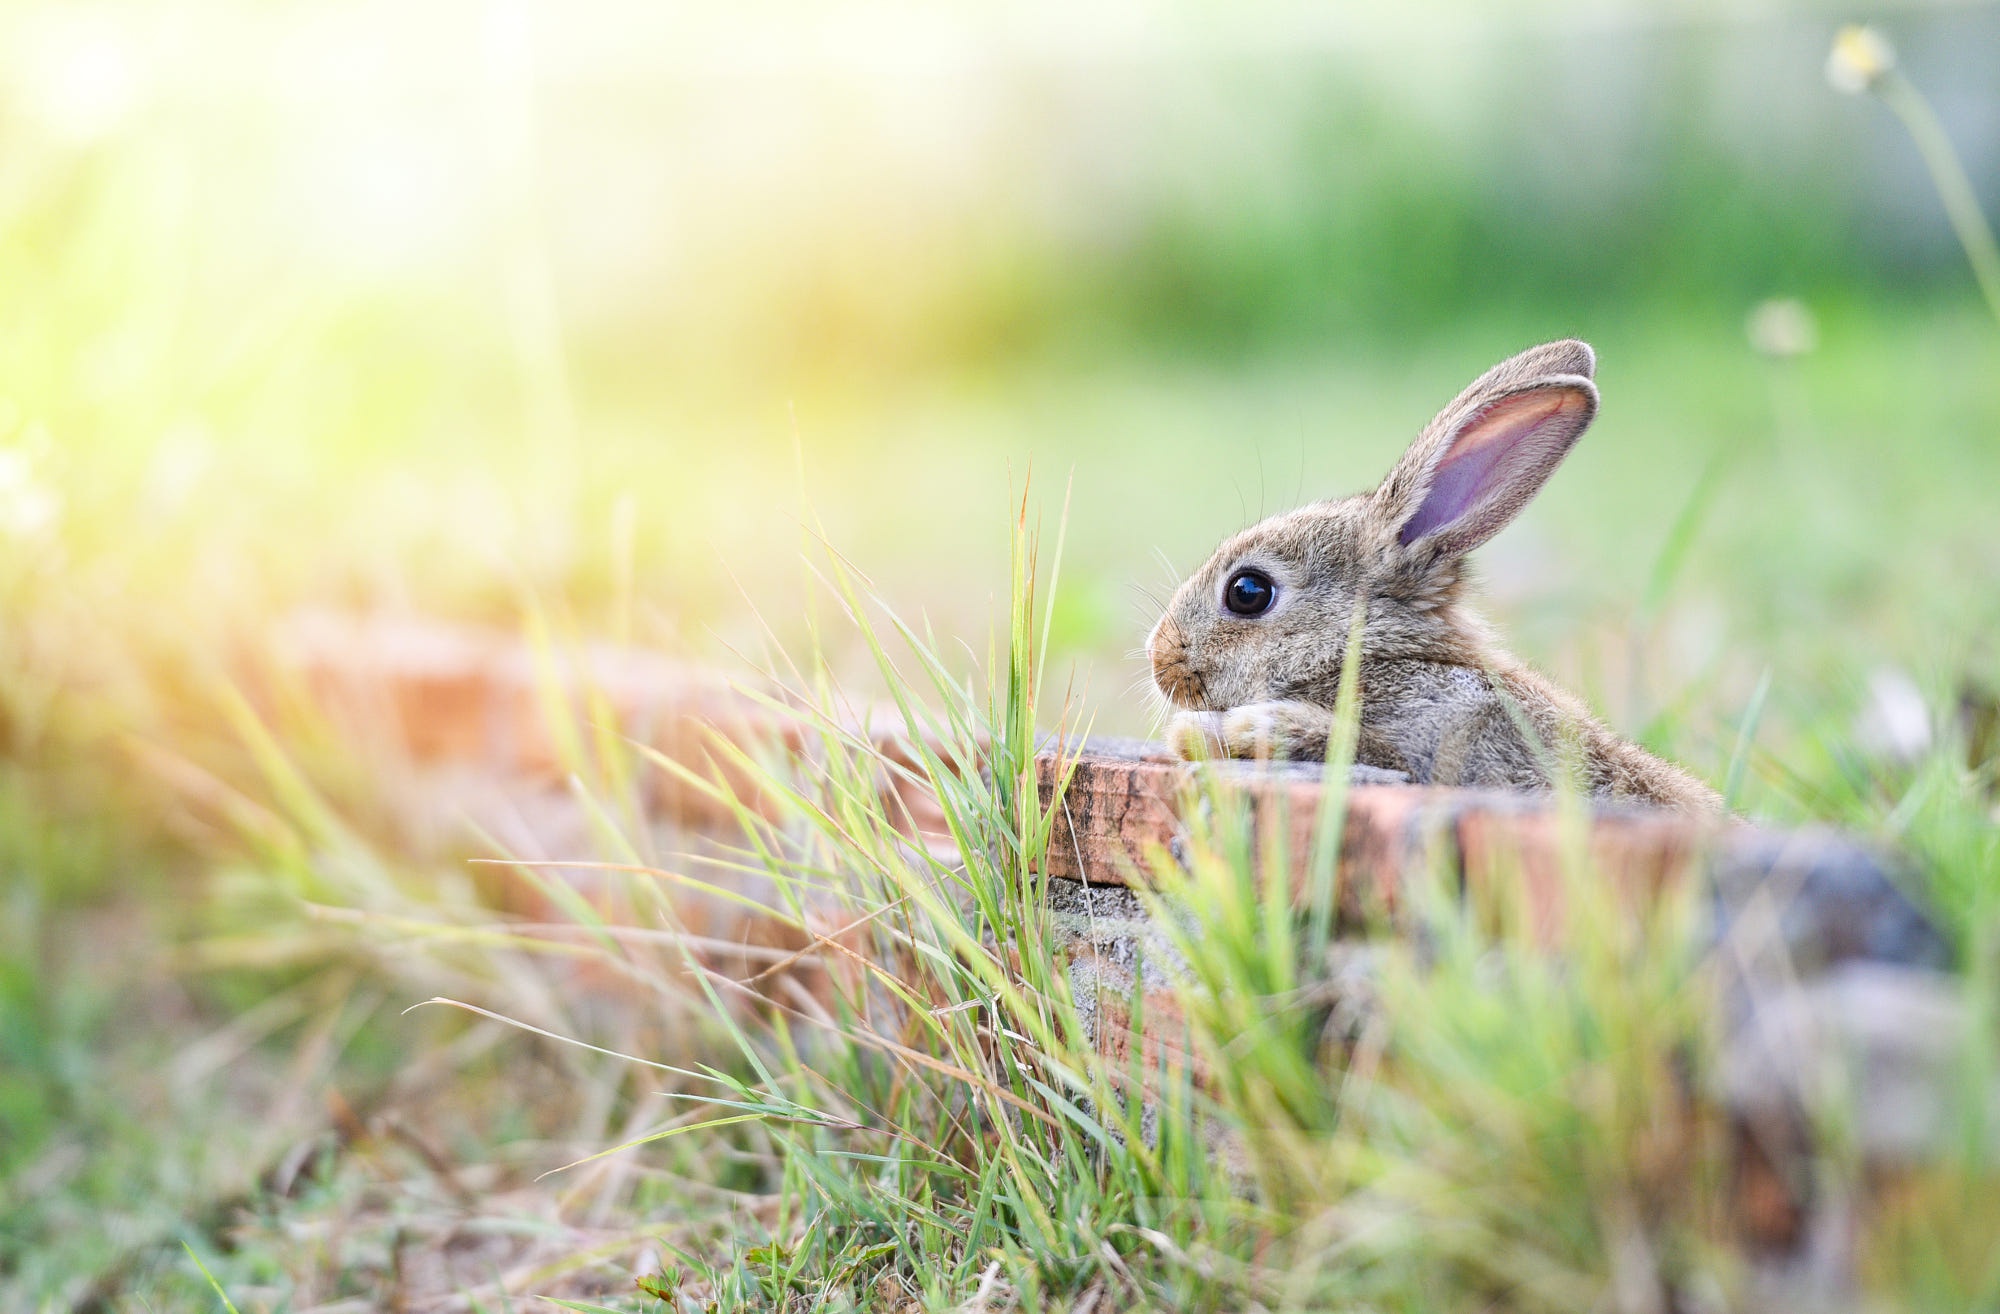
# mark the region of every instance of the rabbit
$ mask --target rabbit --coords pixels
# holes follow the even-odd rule
[[[1561,773],[1590,796],[1704,813],[1721,811],[1721,797],[1691,774],[1614,735],[1581,701],[1508,655],[1463,601],[1467,554],[1505,526],[1539,490],[1596,415],[1595,355],[1587,344],[1569,339],[1531,348],[1481,375],[1429,424],[1374,491],[1275,515],[1228,540],[1177,592],[1147,639],[1153,681],[1174,709],[1168,738],[1181,757],[1325,758],[1351,623],[1362,608],[1357,763],[1406,774],[1416,783],[1548,791]]]

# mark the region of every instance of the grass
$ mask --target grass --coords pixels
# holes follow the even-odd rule
[[[1259,443],[1304,409],[1329,429],[1354,405],[1380,420],[1351,420],[1358,439],[1312,455],[1307,481],[1350,486],[1385,464],[1404,420],[1451,386],[1444,348],[1387,402],[1379,367],[1252,379],[1028,381],[1009,395],[1030,428],[1042,408],[1072,407],[1105,434],[1079,462],[1060,590],[1016,532],[1010,620],[975,661],[942,635],[971,632],[963,596],[931,594],[894,542],[865,542],[857,564],[819,554],[811,622],[736,640],[797,693],[813,753],[801,762],[755,754],[733,765],[786,806],[729,851],[642,823],[647,783],[667,769],[592,731],[587,707],[556,707],[585,825],[554,857],[644,870],[466,867],[464,840],[422,840],[398,818],[410,764],[357,754],[309,703],[262,704],[254,717],[217,680],[232,623],[176,614],[186,594],[93,547],[109,508],[66,479],[62,554],[13,558],[10,684],[7,1279],[36,1305],[61,1308],[101,1289],[113,1303],[212,1308],[207,1284],[178,1248],[190,1243],[241,1308],[310,1307],[390,1291],[466,1292],[490,1308],[504,1287],[626,1308],[649,1307],[629,1279],[660,1270],[682,1308],[848,1302],[1648,1309],[1646,1292],[1743,1299],[1748,1279],[1723,1242],[1726,1145],[1696,1091],[1717,1043],[1705,1005],[1714,966],[1691,954],[1670,909],[1658,925],[1626,926],[1609,908],[1592,917],[1589,954],[1558,970],[1503,917],[1434,910],[1424,957],[1385,941],[1370,949],[1381,1009],[1371,1031],[1326,1021],[1315,936],[1298,939],[1267,875],[1222,827],[1163,895],[1210,931],[1179,941],[1194,1052],[1227,1058],[1229,1085],[1180,1092],[1150,1129],[1130,1098],[1143,1074],[1109,1068],[1084,1041],[1028,872],[1044,835],[1021,765],[1034,734],[1059,724],[1144,727],[1134,712],[1051,672],[1123,640],[1122,602],[1093,601],[1175,496],[1221,529],[1239,509],[1179,494],[1106,492],[1131,469],[1163,487],[1191,466],[1222,415],[1247,411]],[[1937,489],[1917,469],[1988,458],[1954,438],[1992,399],[1945,366],[1913,427],[1937,448],[1899,457],[1912,468],[1820,460],[1764,440],[1704,482],[1708,453],[1741,424],[1766,433],[1768,367],[1671,321],[1630,339],[1625,391],[1638,394],[1488,574],[1523,648],[1718,782],[1733,772],[1755,814],[1833,821],[1897,842],[1924,858],[1926,897],[1953,931],[1966,963],[1990,963],[1993,890],[2000,888],[1989,766],[1968,770],[1971,722],[1945,713],[1986,674],[1968,636],[1984,616],[1970,475]],[[1799,365],[1813,443],[1852,454],[1909,400],[1881,378],[1985,350],[1969,316],[1824,320],[1824,347]],[[1893,1304],[1979,1291],[1977,1156],[1944,1159],[1895,1198],[1870,1280]],[[745,883],[783,929],[784,954],[864,918],[855,942],[881,970],[702,959],[695,936],[741,937],[688,882]],[[1849,719],[1877,662],[1909,662],[1937,713],[1927,754],[1904,763],[1857,739]],[[914,772],[948,803],[962,869],[912,853],[878,785]],[[887,694],[951,753],[885,762],[844,728],[838,713]],[[591,580],[649,579],[660,563],[573,560],[545,632],[598,627],[616,593]],[[988,402],[920,397],[900,424],[993,433]],[[84,599],[157,596],[95,630]],[[285,588],[235,572],[221,610]],[[1671,496],[1632,499],[1656,459],[1678,471]],[[1651,615],[1628,628],[1616,595],[1652,584]],[[641,596],[606,627],[663,633]],[[1186,446],[1190,459],[1128,466],[1124,449]],[[1894,505],[1928,510],[1922,542],[1891,528]],[[984,742],[993,784],[947,770]],[[1685,369],[1717,382],[1696,405],[1672,381]],[[1543,593],[1511,593],[1509,574],[1570,580]],[[1879,550],[1814,536],[1836,518]],[[999,433],[967,460],[998,462],[1016,439]],[[990,568],[961,544],[953,582]],[[881,598],[930,598],[907,624]],[[451,997],[487,1011],[402,1011]]]
[[[1764,1296],[1733,1244],[1729,1130],[1715,1112],[1719,973],[1680,902],[1634,920],[1579,866],[1566,870],[1573,952],[1552,960],[1501,891],[1468,907],[1418,883],[1419,936],[1336,934],[1328,855],[1300,918],[1274,852],[1253,853],[1225,808],[1145,897],[1183,970],[1171,992],[1188,1054],[1218,1079],[1105,1059],[1056,950],[1035,858],[1049,836],[1028,763],[1043,732],[1150,728],[1125,652],[1152,616],[1132,582],[1173,573],[1262,511],[1372,483],[1419,424],[1480,367],[1532,340],[1576,332],[1600,349],[1605,417],[1536,509],[1483,555],[1492,607],[1521,651],[1762,819],[1840,824],[1911,852],[1965,971],[1950,1143],[1876,1192],[1858,1237],[1866,1296],[1884,1309],[1991,1308],[1993,1003],[1998,970],[1993,498],[2000,474],[1992,325],[1945,275],[1850,277],[1839,225],[1738,207],[1715,228],[1675,221],[1664,273],[1620,245],[1481,210],[1482,179],[1430,177],[1397,132],[1377,134],[1368,189],[1335,174],[1231,227],[1167,206],[1099,288],[1068,289],[1073,251],[967,312],[967,341],[1052,317],[1001,364],[937,364],[893,310],[880,332],[926,369],[850,372],[837,351],[785,382],[657,370],[632,340],[562,342],[533,270],[507,264],[505,298],[457,264],[399,281],[285,256],[276,220],[248,221],[254,259],[214,262],[237,175],[210,196],[179,184],[172,146],[208,142],[207,109],[77,151],[9,151],[0,229],[0,673],[0,1309],[521,1308],[532,1291],[583,1309],[880,1307],[1648,1310],[1757,1308]],[[420,764],[356,739],[266,660],[273,618],[325,601],[509,625],[548,663],[584,634],[747,667],[794,721],[807,752],[714,748],[726,771],[649,757],[605,730],[602,701],[544,698],[567,778],[557,795],[438,798]],[[1786,269],[1803,270],[1819,345],[1778,361],[1745,343],[1740,312]],[[1061,583],[997,491],[1055,463],[1070,483]],[[1899,750],[1865,727],[1882,673],[1915,683],[1925,745]],[[882,786],[900,780],[939,798],[958,861],[916,846]],[[737,823],[728,839],[665,823],[648,804],[664,779]],[[914,755],[884,755],[850,713],[886,698],[921,735]],[[1461,284],[1496,262],[1537,286],[1460,311]],[[1833,1091],[1819,1185],[1858,1188]],[[832,288],[827,324],[869,298]],[[825,512],[805,535],[799,485]]]

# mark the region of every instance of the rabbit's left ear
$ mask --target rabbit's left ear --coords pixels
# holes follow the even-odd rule
[[[1457,557],[1479,546],[1505,526],[1541,488],[1596,414],[1598,397],[1592,380],[1580,373],[1543,375],[1482,392],[1477,385],[1439,416],[1404,456],[1375,495],[1404,547],[1423,543],[1441,557]]]

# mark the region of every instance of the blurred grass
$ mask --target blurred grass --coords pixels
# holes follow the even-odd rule
[[[447,862],[398,850],[379,769],[301,721],[254,753],[226,692],[291,607],[319,602],[614,635],[724,663],[777,637],[859,691],[893,684],[854,633],[812,628],[798,550],[810,521],[903,613],[976,650],[1010,600],[1007,507],[1026,480],[1075,490],[1045,641],[1100,731],[1148,728],[1129,653],[1177,571],[1262,512],[1371,484],[1426,418],[1486,364],[1535,340],[1578,334],[1599,348],[1604,416],[1538,505],[1482,556],[1492,611],[1519,648],[1635,733],[1719,784],[1738,760],[1745,809],[1780,821],[1833,820],[1914,848],[1970,963],[1988,958],[2000,871],[1989,764],[1967,763],[1959,700],[2000,683],[1997,342],[1903,142],[1817,81],[1829,22],[1812,10],[1716,25],[1624,10],[1602,23],[1454,11],[1459,37],[1433,41],[1399,20],[1338,35],[1296,16],[1218,33],[1184,18],[1084,38],[1031,13],[1014,59],[987,60],[986,28],[910,25],[818,56],[749,21],[446,5],[417,18],[387,8],[19,4],[0,17],[0,1284],[59,1305],[104,1290],[165,1303],[209,1294],[164,1238],[255,1237],[216,1272],[277,1302],[317,1281],[288,1227],[328,1227],[381,1180],[347,1161],[313,1198],[268,1193],[270,1166],[327,1131],[329,1092],[383,1092],[408,1054],[472,1056],[445,1122],[471,1157],[517,1136],[581,1157],[659,1112],[632,1069],[393,1012],[412,997],[485,992],[549,1029],[670,1053],[667,1031],[747,1084],[785,1035],[731,1036],[685,1000],[651,1018],[601,1017],[538,952],[405,933],[412,922],[484,925],[490,891]],[[1678,962],[1606,995],[1519,965],[1510,1002],[1548,1024],[1539,1070],[1502,1061],[1511,1015],[1484,997],[1483,945],[1468,940],[1409,991],[1408,1106],[1363,1111],[1421,1174],[1372,1189],[1409,1206],[1470,1175],[1538,1191],[1560,1253],[1508,1250],[1565,1302],[1608,1225],[1527,1149],[1600,1115],[1613,1153],[1685,1019]],[[1006,1270],[1027,1292],[1079,1294],[1144,1248],[1122,1231],[1163,1170],[1108,1150],[1053,1100],[1066,1140],[1010,1188]],[[897,1161],[894,1192],[856,1201],[840,1138],[753,1127],[661,1144],[662,1175],[590,1183],[657,1222],[736,1191],[825,1198],[882,1226],[962,1181],[951,1165]],[[1990,200],[1991,4],[1906,13],[1897,30],[1912,76],[1929,76]],[[790,1231],[786,1212],[704,1279],[774,1300],[806,1271],[852,1283],[889,1265],[873,1232]],[[1271,1295],[1224,1261],[1261,1225],[1217,1204],[1215,1253],[1184,1263],[1193,1233],[1174,1232],[1154,1294]],[[1934,745],[1906,762],[1856,731],[1879,670],[1914,678]],[[1754,351],[1743,318],[1769,295],[1800,296],[1818,327],[1812,351],[1780,361]],[[846,1055],[840,1079],[923,1119],[963,1097]],[[1421,1308],[1428,1233],[1390,1219],[1378,1268]],[[1530,1095],[1611,1063],[1610,1104]],[[1659,1005],[1659,1028],[1608,1058],[1594,1037]],[[928,1300],[960,1299],[983,1270],[957,1251]],[[302,920],[306,899],[368,913],[370,931]],[[946,1242],[899,1231],[901,1272]],[[549,1084],[546,1111],[518,1107],[524,1066]],[[995,1210],[1003,1175],[975,1157],[968,1170]],[[1202,1193],[1192,1151],[1174,1188]],[[616,804],[629,779],[589,776]]]

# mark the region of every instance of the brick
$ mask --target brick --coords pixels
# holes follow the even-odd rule
[[[1785,952],[1813,966],[1858,959],[1936,967],[1948,961],[1948,947],[1935,927],[1902,890],[1908,876],[1884,853],[1828,830],[1779,832],[1729,821],[1627,806],[1592,805],[1567,813],[1550,797],[1357,782],[1349,786],[1338,858],[1343,915],[1358,917],[1396,912],[1404,883],[1432,864],[1445,863],[1473,899],[1519,898],[1540,941],[1558,947],[1567,924],[1565,866],[1580,859],[1589,878],[1610,883],[1614,897],[1635,914],[1692,878],[1709,883],[1717,934],[1728,934],[1746,912],[1771,908]],[[1215,763],[1198,766],[1175,761],[1161,745],[1125,740],[1093,740],[1082,749],[1053,747],[1037,759],[1043,804],[1060,808],[1043,866],[1047,874],[1101,885],[1149,881],[1148,852],[1180,850],[1197,809],[1234,809],[1255,828],[1256,843],[1285,842],[1299,898],[1306,897],[1323,792],[1320,768],[1299,764]],[[1064,768],[1072,769],[1068,788],[1055,803],[1054,788]]]

